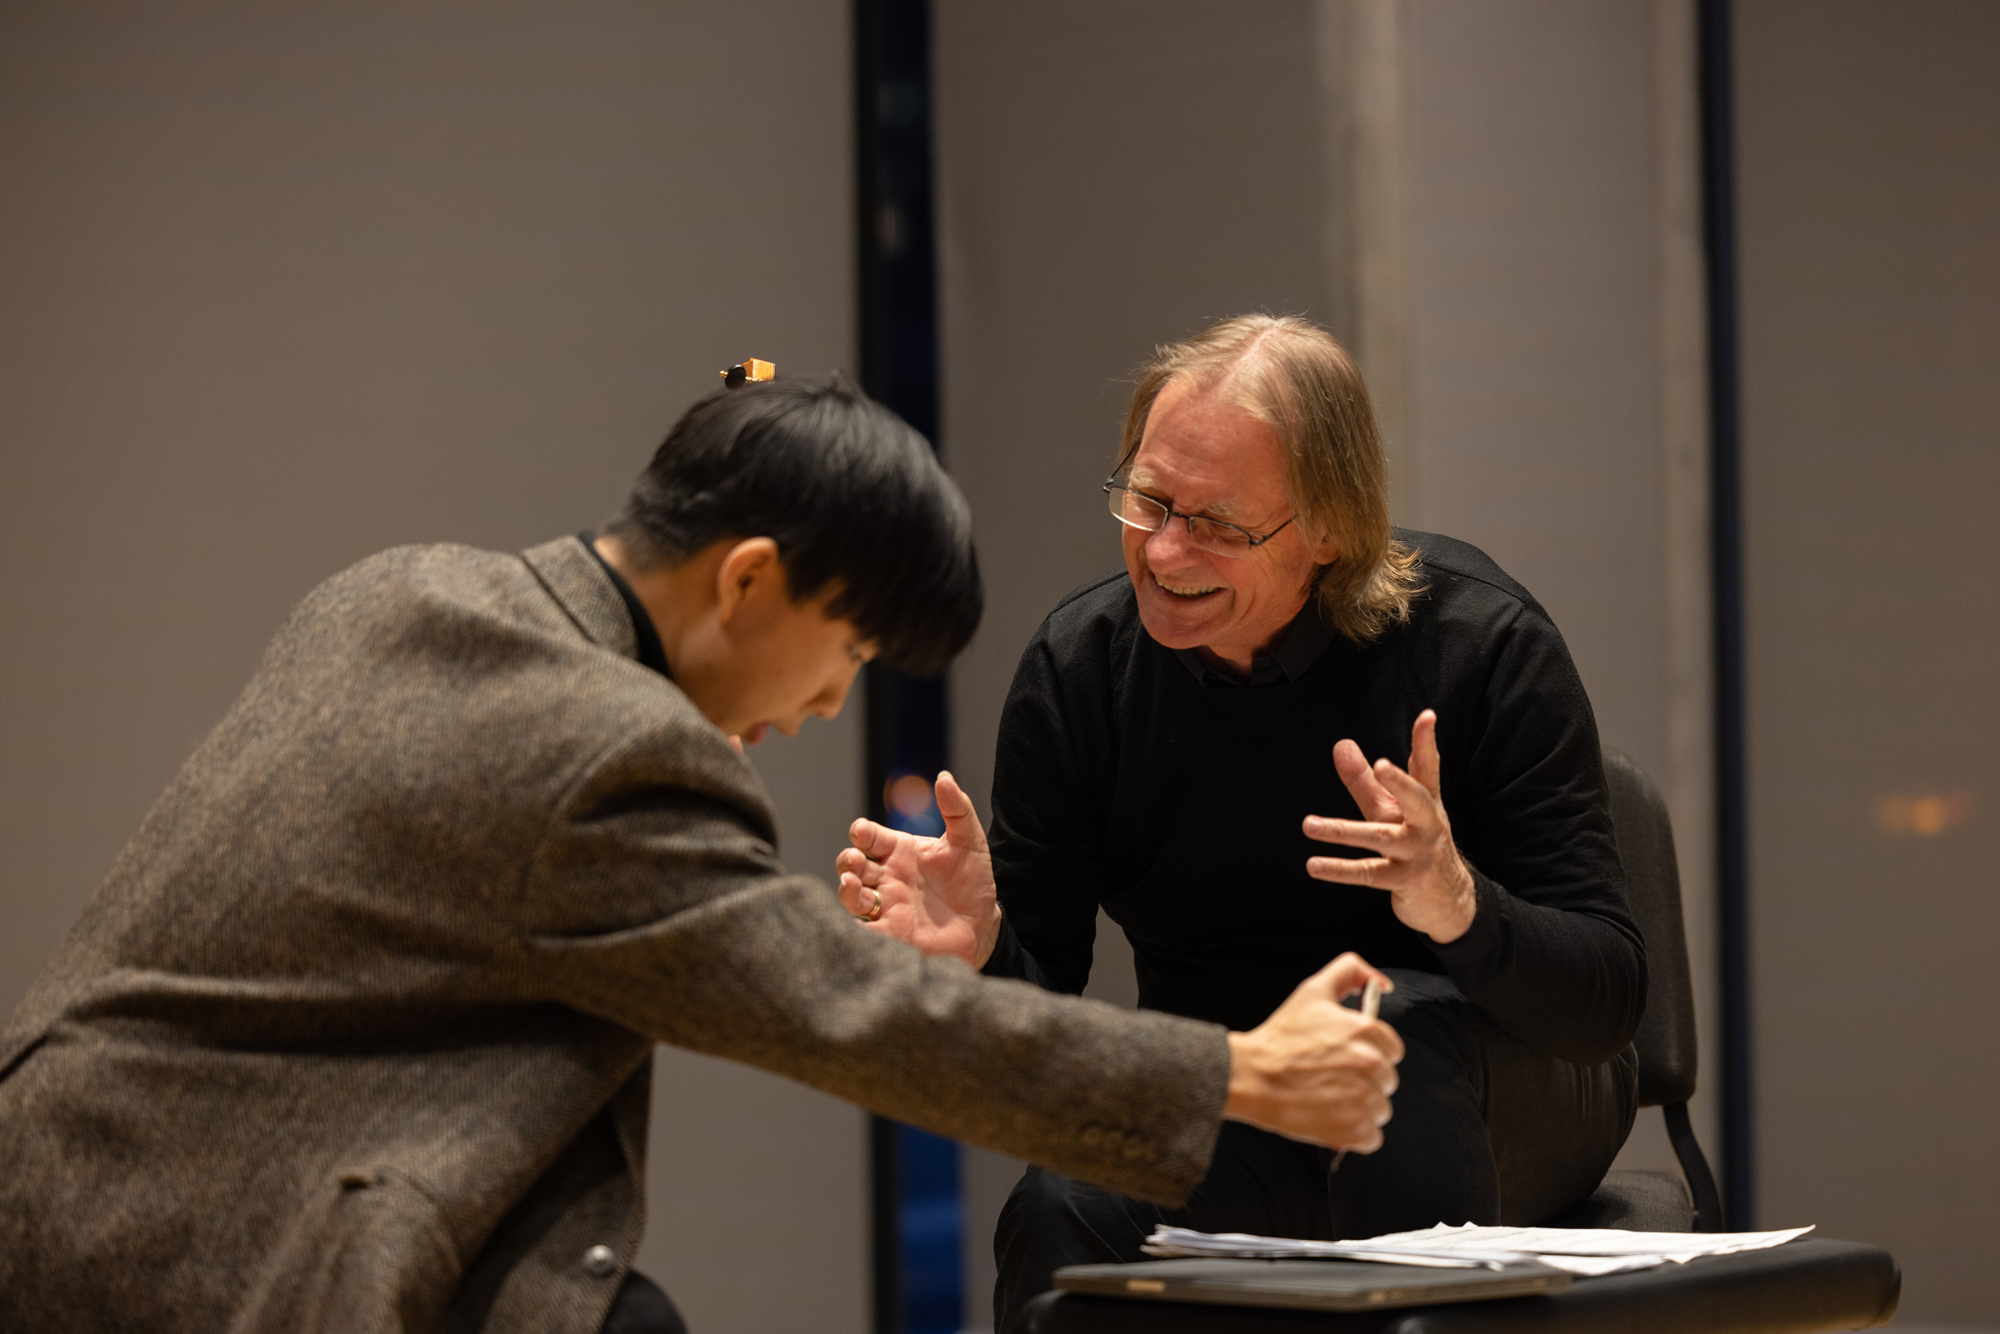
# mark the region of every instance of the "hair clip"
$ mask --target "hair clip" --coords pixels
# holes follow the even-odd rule
[[[727,388],[734,389],[749,381],[761,382],[773,380],[775,376],[775,367],[773,363],[752,358],[730,367],[719,373],[724,380]]]

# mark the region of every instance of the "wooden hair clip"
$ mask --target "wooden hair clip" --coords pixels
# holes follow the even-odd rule
[[[727,388],[734,389],[747,382],[765,382],[775,378],[775,367],[773,363],[752,358],[720,372]]]

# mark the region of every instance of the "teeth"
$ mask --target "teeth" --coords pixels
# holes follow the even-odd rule
[[[1175,595],[1184,597],[1201,596],[1218,590],[1220,586],[1174,586],[1156,578],[1156,583],[1165,590]]]

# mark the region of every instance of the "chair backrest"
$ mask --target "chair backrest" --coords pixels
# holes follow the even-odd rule
[[[1669,816],[1661,794],[1650,778],[1619,750],[1605,746],[1603,756],[1616,839],[1625,875],[1628,903],[1645,939],[1648,973],[1646,1006],[1635,1043],[1639,1060],[1638,1091],[1641,1106],[1684,1104],[1695,1091],[1698,1053],[1690,969],[1682,911],[1678,869]]]

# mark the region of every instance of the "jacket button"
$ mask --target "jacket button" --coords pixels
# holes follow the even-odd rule
[[[1103,1139],[1104,1132],[1101,1127],[1093,1123],[1085,1126],[1079,1136],[1079,1140],[1085,1148],[1096,1148]]]
[[[1126,1139],[1123,1150],[1123,1156],[1129,1160],[1136,1159],[1146,1154],[1146,1145],[1139,1137],[1133,1136]]]
[[[617,1272],[619,1266],[617,1256],[611,1248],[602,1244],[593,1246],[586,1251],[583,1258],[583,1266],[587,1273],[596,1277],[607,1277]]]

